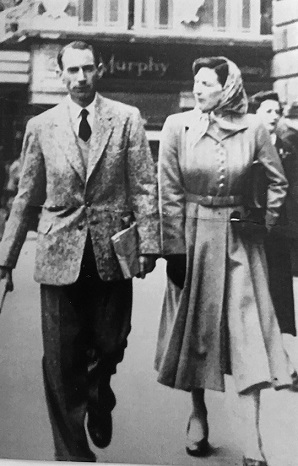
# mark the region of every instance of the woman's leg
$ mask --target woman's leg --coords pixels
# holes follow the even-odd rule
[[[210,449],[208,441],[208,437],[209,431],[207,419],[207,410],[204,398],[204,389],[194,389],[191,393],[192,399],[192,403],[193,407],[192,412],[190,416],[187,428],[187,436],[186,449],[187,453],[193,456],[204,456],[208,454]]]
[[[260,461],[265,461],[265,458],[262,446],[262,442],[260,432],[260,390],[257,389],[247,394],[239,394],[240,414],[243,420],[244,430],[244,457]]]
[[[204,389],[195,389],[191,391],[192,403],[192,407],[193,407],[190,419],[188,434],[188,437],[194,440],[199,441],[203,438],[208,438],[209,431],[208,427],[207,418],[207,410],[204,398],[205,394]]]

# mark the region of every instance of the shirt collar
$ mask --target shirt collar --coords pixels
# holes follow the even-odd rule
[[[80,114],[81,112],[83,107],[82,107],[74,102],[70,97],[68,94],[67,99],[68,97],[68,104],[71,117],[72,121],[75,122],[80,118]],[[90,116],[91,121],[93,121],[95,112],[95,104],[96,98],[94,97],[93,101],[86,107],[84,107],[89,113],[88,117]]]

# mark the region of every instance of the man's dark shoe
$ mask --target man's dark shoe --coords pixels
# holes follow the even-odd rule
[[[110,410],[105,409],[100,412],[95,413],[89,410],[88,415],[87,427],[91,439],[94,445],[99,448],[103,448],[107,447],[110,443],[112,438],[112,415]]]
[[[99,448],[103,448],[107,447],[110,443],[112,438],[112,411],[116,404],[115,396],[110,386],[106,386],[104,390],[100,390],[99,396],[101,401],[97,406],[90,404],[88,408],[88,417],[87,426],[89,434],[94,445]]]

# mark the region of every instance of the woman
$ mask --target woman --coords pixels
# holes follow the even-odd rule
[[[259,432],[259,405],[261,388],[273,386],[277,389],[290,386],[291,382],[278,326],[268,288],[262,234],[276,223],[281,205],[285,197],[287,185],[280,162],[266,130],[255,115],[247,115],[247,100],[239,70],[235,64],[222,56],[197,59],[193,65],[196,106],[193,111],[170,116],[166,121],[162,132],[159,161],[159,172],[163,254],[167,261],[168,280],[159,333],[156,363],[159,383],[191,392],[193,409],[188,422],[186,451],[193,456],[202,456],[209,453],[207,411],[204,399],[204,389],[224,391],[224,374],[233,374],[246,426],[243,465],[266,465]],[[258,235],[256,241],[250,232],[255,230],[249,224],[243,196],[255,157],[264,165],[268,182],[268,199],[265,226],[255,229]],[[247,223],[249,234],[245,233]]]
[[[269,235],[265,239],[264,243],[268,267],[270,291],[279,325],[283,337],[285,348],[289,342],[289,335],[296,336],[295,314],[291,258],[290,244],[291,238],[297,238],[297,232],[292,230],[292,206],[297,206],[297,194],[295,186],[297,182],[297,178],[293,178],[293,170],[296,164],[296,155],[288,143],[284,142],[276,135],[277,128],[282,112],[281,104],[277,93],[273,91],[262,91],[252,96],[249,102],[250,106],[250,110],[258,115],[269,132],[272,144],[274,145],[280,158],[289,186],[285,204],[283,205],[277,227],[273,228]],[[294,388],[298,389],[298,379],[296,371],[293,368],[294,384]],[[256,184],[260,186],[259,177],[257,175]],[[294,173],[296,176],[296,169]]]

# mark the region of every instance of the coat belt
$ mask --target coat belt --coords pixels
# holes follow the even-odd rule
[[[238,206],[243,204],[243,197],[241,196],[204,196],[187,192],[185,193],[186,201],[189,202],[193,202],[199,204],[203,206]]]

